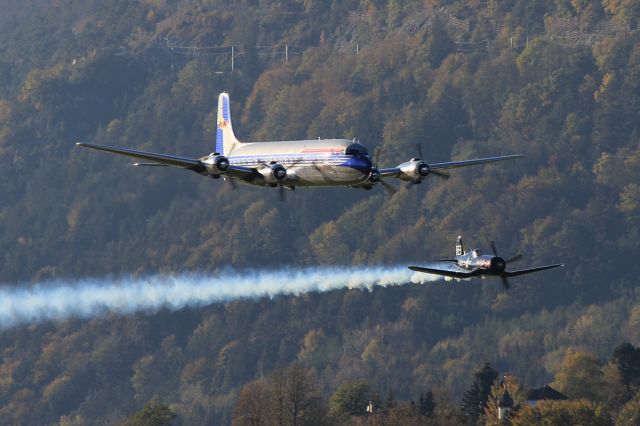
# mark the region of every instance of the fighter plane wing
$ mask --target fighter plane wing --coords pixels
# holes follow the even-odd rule
[[[504,275],[507,277],[511,277],[535,272],[558,267],[563,267],[566,265],[562,264],[555,264],[551,265],[548,265],[534,268],[512,271],[508,271],[510,272],[505,271]]]
[[[443,263],[439,265],[434,264],[430,267],[410,266],[409,265],[409,269],[419,272],[451,277],[456,278],[469,278],[477,275],[476,271],[470,271],[462,268],[453,263]]]
[[[182,168],[194,171],[200,173],[206,170],[205,166],[199,159],[147,152],[124,148],[96,144],[77,142],[77,146],[89,148],[127,156],[149,161],[153,163],[134,163],[135,165],[144,166],[170,166]],[[237,174],[255,173],[254,169],[240,166],[230,165],[228,170]]]

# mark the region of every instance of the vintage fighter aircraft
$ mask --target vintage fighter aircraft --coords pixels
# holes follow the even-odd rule
[[[125,148],[78,142],[77,146],[85,147],[133,157],[145,161],[133,164],[137,166],[173,166],[193,171],[204,176],[227,179],[264,187],[276,187],[293,190],[297,187],[346,186],[371,190],[379,182],[388,189],[391,187],[382,179],[394,178],[418,185],[431,174],[445,179],[449,177],[443,170],[524,157],[520,154],[438,163],[425,163],[418,145],[419,158],[414,158],[395,167],[378,169],[372,162],[365,146],[353,140],[340,139],[309,140],[241,143],[234,135],[231,120],[229,96],[224,92],[219,95],[215,152],[200,158],[194,158],[146,152]]]
[[[523,255],[517,255],[505,260],[497,254],[497,250],[494,242],[492,240],[491,245],[493,255],[483,255],[480,250],[476,249],[471,250],[465,253],[463,246],[462,239],[459,235],[456,246],[456,256],[452,259],[444,259],[433,261],[428,267],[414,266],[409,266],[409,269],[419,272],[440,275],[447,277],[462,279],[466,278],[490,276],[497,276],[501,278],[504,289],[508,290],[510,286],[508,278],[553,268],[565,266],[563,264],[555,264],[513,271],[506,271],[507,264],[521,259]]]

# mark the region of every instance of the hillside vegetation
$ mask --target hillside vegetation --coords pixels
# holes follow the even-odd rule
[[[199,309],[51,323],[8,330],[0,333],[0,418],[11,424],[108,424],[120,422],[154,399],[166,402],[182,424],[230,424],[242,386],[257,379],[274,380],[284,371],[305,370],[321,412],[339,387],[365,380],[372,393],[406,402],[432,390],[443,414],[437,420],[452,419],[475,371],[487,361],[500,372],[510,372],[529,388],[553,382],[572,397],[586,398],[612,422],[636,390],[612,369],[614,348],[625,341],[640,345],[640,298],[635,260],[640,247],[640,41],[638,0],[462,1],[399,1],[393,0],[302,1],[130,0],[0,1],[0,283],[23,286],[49,279],[191,271],[329,264],[405,264],[452,255],[456,235],[484,249],[492,239],[506,256],[523,252],[522,266],[564,261],[566,268],[518,278],[508,294],[494,281],[351,290],[230,303]],[[234,127],[240,140],[346,137],[360,139],[386,168],[416,156],[418,142],[430,162],[514,153],[526,153],[525,159],[453,172],[447,181],[434,178],[411,188],[399,185],[396,194],[352,189],[299,189],[279,203],[277,191],[242,186],[238,188],[177,169],[134,169],[126,158],[73,148],[78,140],[188,156],[206,155],[214,149],[216,98],[223,89],[230,93]],[[628,394],[570,395],[567,378],[595,375],[602,390],[628,385]]]

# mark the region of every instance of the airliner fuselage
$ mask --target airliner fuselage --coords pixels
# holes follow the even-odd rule
[[[373,167],[366,149],[363,145],[347,139],[327,139],[325,140],[307,140],[245,143],[227,155],[230,164],[260,170],[275,164],[282,165],[286,170],[286,176],[280,183],[290,187],[329,186],[357,186],[368,181]],[[262,186],[272,186],[276,182],[271,182],[259,173],[252,175],[245,175],[240,181]]]

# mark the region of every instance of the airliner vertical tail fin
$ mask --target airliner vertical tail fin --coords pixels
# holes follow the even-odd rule
[[[228,93],[224,92],[219,95],[218,105],[217,126],[215,152],[221,155],[228,155],[240,143],[236,138],[234,134],[231,121],[230,104]]]

